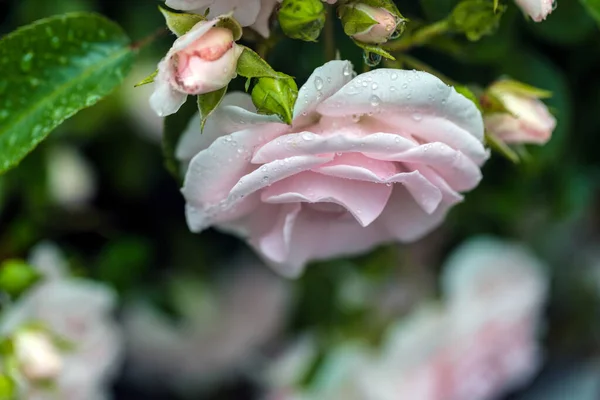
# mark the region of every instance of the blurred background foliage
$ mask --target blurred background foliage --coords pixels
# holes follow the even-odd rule
[[[506,75],[554,93],[548,103],[559,122],[552,139],[546,146],[525,148],[525,161],[516,165],[496,155],[484,167],[482,185],[466,196],[466,201],[453,210],[444,226],[418,243],[399,247],[384,247],[370,255],[348,260],[338,260],[310,266],[297,285],[296,310],[288,322],[291,332],[315,327],[324,337],[366,335],[376,341],[382,326],[366,310],[341,302],[343,282],[358,273],[377,283],[393,277],[400,282],[408,282],[413,275],[434,274],[451,248],[470,236],[490,234],[522,241],[532,247],[551,269],[552,288],[545,342],[547,366],[525,394],[514,394],[527,399],[549,399],[547,385],[558,376],[571,378],[573,387],[584,391],[581,381],[590,371],[585,361],[600,356],[600,127],[600,28],[578,0],[563,0],[543,24],[526,20],[511,0],[497,33],[474,43],[458,36],[445,37],[409,54],[460,83],[486,85],[498,77]],[[237,240],[211,230],[200,235],[190,234],[185,223],[182,198],[177,184],[164,167],[160,143],[161,121],[153,116],[147,104],[148,88],[133,89],[133,84],[150,73],[169,47],[173,37],[165,37],[143,51],[127,84],[108,98],[66,122],[16,168],[0,178],[0,259],[25,256],[29,248],[42,239],[49,239],[65,250],[79,273],[114,285],[123,297],[146,296],[174,318],[178,317],[166,294],[165,283],[177,275],[190,274],[206,280],[245,246]],[[120,23],[135,41],[150,34],[164,23],[154,0],[113,1],[91,0],[0,0],[0,31],[2,35],[42,17],[72,11],[97,11]],[[64,207],[51,193],[49,186],[52,150],[62,146],[77,149],[89,164],[96,183],[91,201],[80,207]],[[279,42],[268,52],[268,60],[274,68],[297,77],[299,86],[324,60],[323,44],[294,41],[276,33]],[[415,23],[444,19],[457,0],[398,1],[398,8]],[[337,44],[342,58],[349,59],[360,69],[363,55],[337,25]],[[233,382],[205,398],[224,399],[251,398],[248,384]],[[117,383],[117,399],[177,399],[165,393],[137,393],[124,382]],[[417,298],[437,291],[435,279],[429,278],[430,285],[419,288]]]

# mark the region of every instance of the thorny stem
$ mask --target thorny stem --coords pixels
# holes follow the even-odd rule
[[[161,27],[156,31],[152,34],[142,39],[131,44],[130,48],[134,51],[138,51],[143,48],[150,44],[160,37],[168,34],[169,30],[165,27]]]
[[[447,20],[442,20],[419,29],[409,36],[404,36],[397,40],[389,43],[383,46],[384,49],[391,52],[399,52],[409,50],[409,49],[427,44],[430,40],[447,32],[450,28]]]

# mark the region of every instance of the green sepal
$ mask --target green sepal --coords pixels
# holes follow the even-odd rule
[[[512,162],[516,164],[520,163],[520,158],[518,154],[511,148],[505,143],[496,137],[492,134],[486,131],[485,136],[485,140],[487,145],[493,150],[499,153],[506,158]]]
[[[218,107],[221,102],[227,91],[227,86],[222,88],[215,91],[199,95],[197,97],[198,111],[199,109],[201,120],[201,127],[200,125],[201,132],[203,131],[206,121],[213,111]]]
[[[483,108],[478,97],[477,97],[469,87],[461,85],[455,85],[454,87],[457,93],[461,94],[462,95],[473,102],[478,109],[483,112]]]
[[[196,24],[202,21],[206,21],[206,18],[202,15],[198,14],[177,12],[173,11],[162,5],[157,6],[163,15],[166,21],[167,26],[170,30],[172,32],[179,37],[185,34],[191,30]]]
[[[368,52],[377,54],[387,59],[394,61],[397,59],[391,54],[378,45],[359,42],[355,40],[352,41],[359,47]]]
[[[233,37],[234,41],[238,40],[242,37],[243,29],[239,23],[230,15],[225,15],[220,17],[218,22],[214,26],[229,29],[233,33]]]
[[[139,87],[148,84],[153,83],[155,79],[158,74],[158,69],[151,74],[136,84],[135,83],[134,87]]]
[[[279,79],[287,79],[291,78],[289,75],[276,71],[262,58],[255,52],[247,47],[244,46],[244,50],[238,59],[237,68],[237,74],[247,78],[254,78],[269,77]]]
[[[552,97],[552,92],[547,90],[535,87],[518,81],[507,79],[503,79],[494,83],[488,90],[493,93],[498,93],[505,92],[514,94],[519,96],[542,99],[548,98]]]
[[[343,28],[346,35],[351,36],[362,33],[366,31],[373,26],[377,25],[377,21],[372,18],[366,13],[350,5],[343,5],[339,7],[338,12],[339,17],[342,21]]]
[[[257,108],[257,112],[261,114],[276,115],[286,124],[291,125],[293,120],[293,110],[298,94],[298,89],[296,83],[292,78],[282,79],[267,77],[263,77],[258,79],[257,83],[252,90],[252,99],[254,104]]]

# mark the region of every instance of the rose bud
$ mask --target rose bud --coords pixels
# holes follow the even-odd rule
[[[498,103],[503,110],[493,110],[486,112],[484,120],[487,131],[505,143],[527,143],[544,144],[549,140],[556,125],[556,120],[549,111],[547,107],[540,99],[549,96],[548,92],[517,82],[507,80],[501,80],[488,87],[487,97]]]
[[[344,6],[340,10],[340,15],[346,34],[359,42],[373,44],[382,44],[402,33],[404,29],[405,20],[398,11],[391,12],[395,9],[395,5],[389,9],[381,7],[375,7],[361,3]]]
[[[231,30],[215,26],[219,19],[209,21],[202,21],[197,24],[187,33],[177,39],[165,58],[159,64],[158,73],[155,79],[156,88],[150,99],[150,103],[155,112],[160,116],[166,116],[177,112],[186,99],[188,95],[197,95],[212,92],[225,87],[236,75],[237,61],[244,48],[236,44]]]
[[[281,7],[279,11],[278,18],[281,28],[286,35],[291,38],[307,41],[316,41],[320,34],[325,24],[326,16],[325,9],[321,0],[283,0]]]

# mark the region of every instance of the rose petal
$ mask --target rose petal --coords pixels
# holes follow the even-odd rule
[[[430,232],[443,221],[447,212],[451,205],[442,201],[432,214],[427,213],[417,204],[412,196],[405,187],[396,185],[391,196],[387,206],[378,220],[379,224],[390,232],[390,234],[398,240],[408,242],[415,241]]]
[[[293,115],[295,120],[303,115],[307,115],[315,110],[319,103],[330,97],[351,80],[354,74],[352,64],[348,61],[333,60],[318,68],[313,72],[306,82],[300,89],[298,94],[298,98],[295,104]]]
[[[154,91],[149,100],[151,108],[155,111],[158,116],[163,117],[176,113],[185,102],[188,95],[177,91],[171,86],[166,72],[167,64],[165,60],[164,60],[159,63],[159,72],[154,83],[155,86]]]
[[[268,203],[283,203],[306,202],[311,203],[328,202],[338,204],[346,208],[357,220],[363,226],[368,226],[379,216],[385,207],[393,188],[384,185],[363,181],[354,181],[327,176],[312,172],[304,172],[280,181],[265,189],[261,195],[261,201]]]
[[[330,161],[334,158],[332,157],[302,156],[287,158],[285,161],[281,160],[265,164],[240,178],[237,184],[230,190],[229,197],[243,197],[255,192],[276,182]]]
[[[416,146],[416,144],[405,138],[396,134],[376,133],[362,137],[349,135],[342,128],[338,133],[327,136],[317,135],[311,132],[305,132],[283,135],[279,138],[266,144],[257,151],[252,160],[253,164],[305,154],[321,154],[355,152],[370,153],[392,154],[402,152]]]
[[[276,259],[270,259],[267,255],[273,252],[260,239],[260,235],[253,233],[250,240],[257,251],[266,256],[266,261],[279,273],[288,277],[297,277],[308,260],[317,260],[361,253],[389,239],[385,233],[372,224],[367,227],[362,227],[349,215],[341,216],[315,211],[303,205],[301,211],[293,218],[287,218],[288,225],[278,225],[279,229],[269,232],[270,235],[284,235],[291,231],[288,242],[287,255]],[[270,241],[266,243],[274,243]]]
[[[456,92],[454,88],[448,86],[435,76],[425,72],[390,69],[378,69],[362,74],[355,78],[336,93],[321,103],[316,109],[320,114],[331,116],[349,116],[354,114],[379,113],[389,114],[398,113],[411,115],[417,119],[421,116],[439,117],[465,130],[482,142],[484,129],[481,114],[473,102]]]

